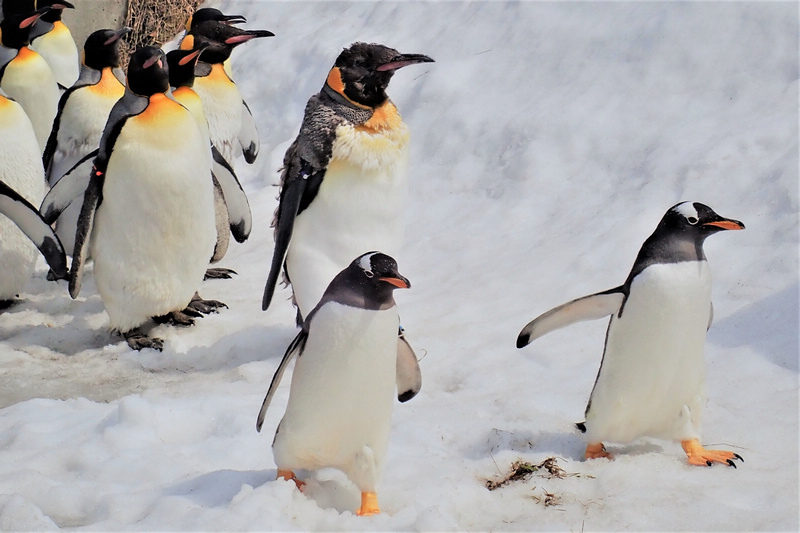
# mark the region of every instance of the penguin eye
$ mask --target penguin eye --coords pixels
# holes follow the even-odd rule
[[[688,221],[690,225],[694,225],[698,223],[698,219],[695,217],[690,217],[687,217],[687,221]]]
[[[367,278],[372,278],[374,277],[374,273],[370,270],[365,270],[364,273]]]

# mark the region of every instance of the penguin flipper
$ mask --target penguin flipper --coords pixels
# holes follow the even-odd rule
[[[212,173],[218,182],[228,209],[230,230],[237,242],[242,243],[248,238],[252,228],[252,216],[249,202],[233,169],[216,148],[212,146]]]
[[[398,343],[396,367],[396,381],[398,400],[402,403],[406,402],[415,397],[421,389],[422,381],[421,371],[415,354],[412,348],[403,335],[402,328],[398,338]]]
[[[51,228],[43,219],[38,210],[23,197],[5,183],[0,180],[0,213],[11,219],[36,246],[40,251],[58,279],[67,279],[67,267],[65,251],[60,241]]]
[[[622,286],[610,290],[582,297],[563,304],[548,311],[527,324],[520,333],[517,339],[517,348],[522,348],[534,340],[554,330],[562,328],[577,322],[601,318],[609,315],[620,309],[625,297]]]
[[[95,217],[96,211],[102,201],[102,195],[105,173],[93,167],[89,184],[84,194],[84,200],[78,221],[75,240],[75,245],[70,273],[69,288],[70,295],[74,300],[80,292],[84,262],[88,256],[88,250]]]
[[[247,163],[252,164],[257,159],[259,148],[259,139],[257,129],[251,112],[246,102],[242,99],[242,119],[238,136],[238,140],[241,146],[244,157]]]
[[[79,87],[72,87],[61,94],[57,108],[57,113],[54,119],[50,134],[46,143],[43,153],[43,164],[49,183],[53,183],[49,174],[50,168],[57,146],[57,140],[62,114],[69,96]]]
[[[53,186],[44,198],[40,207],[40,211],[45,221],[50,224],[56,221],[64,210],[78,197],[85,191],[88,186],[90,178],[90,165],[93,158],[99,153],[96,149],[83,157],[63,176]]]
[[[709,320],[707,326],[707,330],[709,330],[712,325],[714,316],[714,310],[713,303],[710,304],[710,309]]]
[[[288,347],[272,379],[270,386],[263,402],[257,418],[256,428],[259,433],[262,427],[267,409],[275,393],[285,371],[294,356],[301,354],[303,350],[308,337],[308,331],[302,328],[292,341]]]

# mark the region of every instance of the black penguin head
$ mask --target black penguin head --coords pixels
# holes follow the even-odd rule
[[[273,36],[275,34],[267,30],[245,30],[231,25],[227,23],[214,20],[207,20],[194,26],[181,43],[181,49],[193,49],[205,44],[207,47],[203,53],[201,60],[207,63],[214,64],[221,63],[228,59],[235,47],[252,39]]]
[[[3,46],[14,49],[19,49],[30,44],[30,33],[35,23],[46,13],[52,9],[49,5],[31,12],[23,13],[15,12],[7,10],[5,4],[10,2],[4,2],[3,8],[5,15],[0,25],[0,40]]]
[[[122,38],[132,30],[128,26],[116,31],[109,29],[102,29],[94,32],[85,40],[83,55],[83,64],[91,68],[99,71],[105,68],[116,68],[120,66],[120,61],[119,48]]]
[[[206,21],[215,21],[230,24],[246,23],[246,18],[241,15],[226,15],[218,9],[214,8],[201,8],[194,12],[194,13],[187,21],[186,26],[186,30],[190,32],[200,24]]]
[[[48,6],[52,8],[51,10],[42,15],[41,20],[49,23],[53,23],[60,20],[64,9],[74,9],[76,6],[65,0],[39,0],[35,3],[37,8]]]
[[[206,43],[202,43],[199,48],[191,50],[173,50],[166,54],[167,59],[170,85],[175,88],[182,87],[193,87],[195,76],[195,67],[203,50],[209,45]]]
[[[685,235],[701,242],[711,234],[724,230],[740,230],[745,228],[744,224],[736,220],[723,218],[706,205],[698,202],[682,202],[670,208],[661,220],[659,226],[670,232]]]
[[[339,273],[330,283],[317,308],[331,301],[357,308],[373,310],[387,309],[394,306],[393,291],[398,288],[410,288],[410,282],[398,272],[397,264],[394,259],[382,253],[373,251],[364,254],[355,259],[350,265]]]
[[[142,46],[130,56],[127,74],[127,80],[128,88],[135,94],[148,97],[157,93],[164,93],[169,90],[169,79],[168,68],[164,53],[160,48],[153,46]]]
[[[396,50],[379,44],[356,42],[341,52],[327,78],[326,85],[355,104],[368,108],[377,108],[387,101],[388,97],[385,91],[395,71],[407,65],[434,61],[430,57],[420,54],[401,54]]]

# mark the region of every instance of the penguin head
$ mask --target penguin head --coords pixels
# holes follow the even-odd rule
[[[393,291],[398,288],[410,288],[410,281],[399,273],[396,261],[391,257],[379,252],[373,251],[361,255],[354,260],[331,281],[317,308],[323,305],[327,302],[332,301],[351,307],[373,310],[387,309],[395,305]]]
[[[31,12],[25,13],[14,12],[10,13],[5,7],[5,5],[12,2],[5,2],[4,7],[5,16],[0,24],[0,40],[3,46],[14,49],[20,49],[30,44],[30,33],[33,26],[44,14],[52,10],[52,7],[46,6]]]
[[[396,50],[380,44],[357,42],[342,51],[336,60],[334,66],[329,73],[326,84],[330,88],[358,106],[374,109],[384,104],[389,99],[385,92],[392,77],[396,70],[409,65],[434,61],[430,57],[420,54],[401,54]]]
[[[163,93],[169,90],[169,79],[168,68],[164,52],[160,48],[153,46],[142,46],[130,56],[127,74],[128,89],[135,94],[148,97],[154,94]]]
[[[194,12],[194,14],[186,21],[186,31],[190,32],[200,24],[206,21],[215,21],[230,24],[246,23],[246,18],[241,15],[226,15],[218,9],[214,8],[201,8]]]
[[[222,63],[230,57],[233,48],[252,39],[273,36],[275,34],[267,30],[245,30],[231,25],[227,23],[214,20],[206,20],[194,26],[181,44],[181,49],[192,49],[207,43],[207,47],[202,56],[202,61],[212,64]]]
[[[673,233],[682,234],[701,242],[710,235],[725,230],[740,230],[745,228],[744,224],[736,220],[723,218],[706,205],[698,202],[687,202],[679,203],[669,209],[659,225]]]
[[[166,56],[168,65],[170,85],[175,88],[182,87],[193,87],[195,76],[195,67],[202,52],[208,45],[208,43],[202,43],[199,47],[192,50],[171,50]]]
[[[42,15],[41,20],[46,22],[51,23],[61,20],[63,11],[65,9],[74,9],[76,6],[65,0],[38,0],[36,3],[36,7],[43,7],[48,6],[52,8],[52,9]]]
[[[131,31],[131,28],[125,27],[116,31],[109,29],[103,29],[93,32],[85,41],[83,52],[83,64],[90,68],[100,71],[106,68],[116,68],[120,66],[119,46],[122,38]]]

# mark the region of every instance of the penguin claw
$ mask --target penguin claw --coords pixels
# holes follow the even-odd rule
[[[182,311],[173,311],[165,315],[152,318],[157,324],[169,324],[175,326],[191,326],[195,323],[194,318],[200,318],[204,316],[197,311],[187,308]]]
[[[733,452],[721,450],[712,450],[706,449],[695,439],[683,441],[681,443],[690,464],[698,466],[712,466],[713,463],[716,462],[737,468],[733,461],[735,459],[743,460],[741,456]]]
[[[208,268],[205,274],[204,280],[213,279],[231,279],[233,275],[239,275],[236,271],[226,268]]]
[[[205,300],[196,293],[190,302],[187,308],[198,312],[202,314],[206,314],[217,313],[219,308],[229,308],[226,304],[220,301],[214,300]]]
[[[130,348],[139,351],[145,348],[149,348],[161,352],[163,349],[163,339],[148,336],[137,329],[132,330],[122,334]]]

